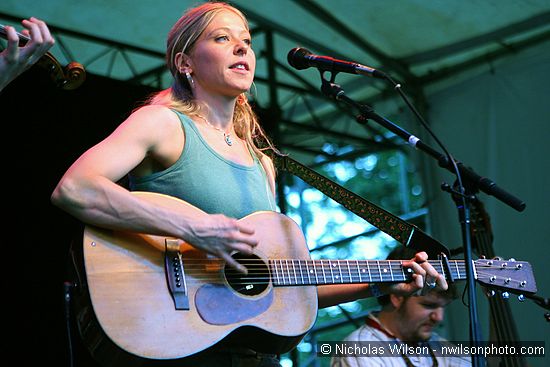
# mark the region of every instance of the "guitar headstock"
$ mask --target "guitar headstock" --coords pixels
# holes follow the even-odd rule
[[[527,262],[523,261],[517,261],[513,259],[507,260],[483,259],[479,259],[474,261],[477,277],[477,281],[483,285],[490,288],[495,288],[518,294],[527,293],[532,294],[537,292],[536,284],[531,265]]]

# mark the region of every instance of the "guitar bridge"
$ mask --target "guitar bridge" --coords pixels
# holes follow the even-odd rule
[[[165,253],[164,258],[165,268],[165,272],[169,290],[174,301],[176,311],[177,310],[189,310],[189,301],[187,287],[185,279],[184,267],[182,257],[179,248],[178,241],[175,239],[165,239]]]

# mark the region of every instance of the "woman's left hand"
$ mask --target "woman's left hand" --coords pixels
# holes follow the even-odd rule
[[[448,290],[448,285],[444,276],[436,271],[432,265],[428,261],[428,256],[426,252],[418,252],[413,259],[403,262],[403,267],[412,269],[414,273],[412,276],[412,282],[406,283],[401,283],[382,285],[379,287],[386,293],[390,293],[398,295],[410,295],[416,292],[421,292],[423,293],[432,290]]]

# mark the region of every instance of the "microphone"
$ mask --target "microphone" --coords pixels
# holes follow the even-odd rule
[[[385,73],[370,67],[357,63],[335,59],[331,57],[315,55],[305,48],[294,48],[288,53],[287,58],[288,63],[293,67],[299,70],[306,69],[310,67],[314,67],[324,71],[339,72],[364,75],[382,79],[386,79],[387,77]]]

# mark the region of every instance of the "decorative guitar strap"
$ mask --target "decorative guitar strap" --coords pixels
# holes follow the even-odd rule
[[[293,174],[320,191],[369,223],[390,236],[400,243],[415,250],[426,251],[431,258],[443,253],[449,256],[449,250],[439,242],[425,233],[416,226],[401,219],[363,198],[357,195],[286,155],[282,155],[272,152],[271,156],[277,169],[286,172]]]

